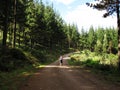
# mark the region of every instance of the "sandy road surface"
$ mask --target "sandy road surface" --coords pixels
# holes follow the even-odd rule
[[[105,81],[100,79],[97,75],[94,75],[89,72],[90,71],[82,68],[71,68],[71,67],[67,65],[67,58],[69,58],[65,56],[64,59],[64,64],[63,66],[59,66],[59,61],[57,61],[51,64],[46,66],[46,67],[41,69],[37,72],[31,77],[30,78],[21,88],[20,90],[120,90],[120,87],[111,84],[105,83]]]

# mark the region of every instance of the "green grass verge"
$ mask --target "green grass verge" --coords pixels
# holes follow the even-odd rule
[[[34,67],[30,65],[31,66],[27,66],[23,68],[21,68],[11,72],[0,72],[0,90],[18,90],[18,89],[22,83],[24,83],[28,78],[30,76],[38,69]]]
[[[88,51],[81,51],[83,52],[78,52],[73,54],[72,56],[71,54],[71,59],[68,61],[69,65],[80,66],[85,68],[89,68],[91,71],[92,72],[101,76],[108,81],[113,82],[117,84],[120,84],[120,70],[118,70],[117,65],[117,55],[110,54],[106,54],[96,55],[96,53]]]

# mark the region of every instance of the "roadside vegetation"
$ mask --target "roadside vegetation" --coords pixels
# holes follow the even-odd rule
[[[40,47],[36,47],[36,49],[30,50],[29,49],[23,50],[19,48],[20,49],[11,48],[7,48],[7,52],[3,55],[4,54],[0,54],[1,58],[0,56],[0,90],[18,90],[18,89],[22,83],[23,83],[34,73],[39,69],[43,67],[47,64],[51,63],[58,59],[58,58],[60,54],[59,49],[58,51],[47,49],[41,50]]]
[[[120,71],[118,69],[118,56],[114,54],[110,54],[104,53],[99,54],[95,52],[92,52],[88,50],[82,50],[84,51],[79,51],[77,52],[72,55],[71,56],[71,60],[70,58],[69,63],[70,65],[79,66],[84,68],[88,68],[92,71],[91,72],[98,74],[100,76],[105,77],[103,78],[109,81],[112,82],[119,84],[120,84],[120,76],[119,78],[120,74]]]

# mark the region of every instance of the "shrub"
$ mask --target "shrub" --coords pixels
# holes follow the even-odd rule
[[[102,71],[108,70],[109,71],[115,68],[117,68],[117,55],[104,53],[98,55],[98,54],[91,52],[87,50],[83,50],[85,51],[82,51],[82,53],[76,54],[76,53],[72,55],[71,56],[71,62],[73,62],[73,64],[77,65],[81,65],[96,69],[98,69]]]
[[[82,62],[82,64],[85,64],[85,66],[94,68],[99,65],[99,61],[94,61],[91,59],[87,59],[87,60]]]

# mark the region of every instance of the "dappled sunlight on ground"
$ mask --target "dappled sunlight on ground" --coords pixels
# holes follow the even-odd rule
[[[28,72],[24,72],[20,75],[24,76],[28,76],[32,73]]]
[[[58,65],[48,65],[44,67],[49,68],[71,68],[65,65],[60,65],[62,66]]]
[[[70,57],[65,57],[62,59],[66,60],[70,59]]]

